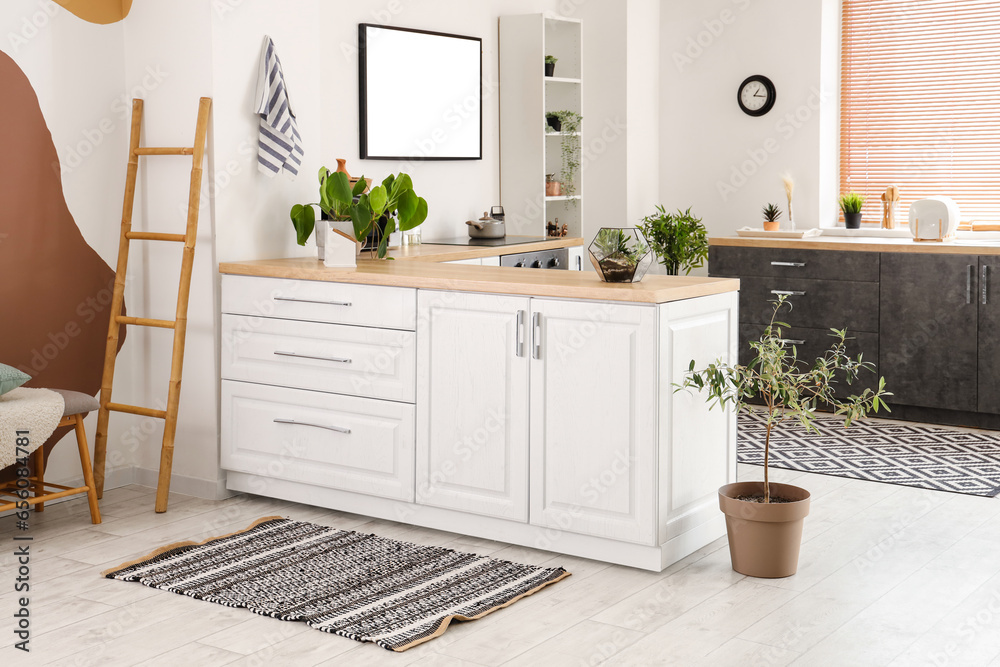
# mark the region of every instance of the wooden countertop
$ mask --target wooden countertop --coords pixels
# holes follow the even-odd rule
[[[841,250],[843,251],[920,253],[984,255],[1000,255],[1000,239],[978,241],[974,239],[959,239],[947,242],[917,242],[909,238],[820,236],[801,239],[736,237],[714,237],[709,239],[710,245],[725,246],[769,248]]]
[[[501,255],[582,246],[584,242],[583,238],[564,237],[548,239],[544,241],[504,246],[467,246],[428,244],[401,247],[395,250],[390,250],[388,254],[398,260],[408,260],[426,262],[441,262],[492,257]]]
[[[224,274],[445,290],[656,304],[735,291],[739,290],[739,281],[734,279],[648,275],[640,283],[624,284],[605,283],[593,272],[441,264],[433,262],[359,260],[357,268],[341,269],[327,268],[316,258],[286,258],[282,259],[221,263],[218,270]]]

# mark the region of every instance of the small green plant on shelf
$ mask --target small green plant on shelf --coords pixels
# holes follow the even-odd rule
[[[553,65],[557,63],[558,59],[558,58],[555,57],[550,55],[546,55],[544,58],[545,64],[551,64]]]
[[[563,194],[571,197],[575,195],[576,189],[575,177],[580,168],[581,160],[581,141],[580,132],[582,116],[572,111],[564,110],[546,112],[546,129],[561,134],[561,156],[562,164],[560,176]]]
[[[853,191],[839,197],[839,204],[843,212],[849,214],[861,213],[865,198],[861,195]]]
[[[777,231],[779,227],[779,222],[782,212],[778,205],[769,202],[762,210],[764,221],[763,226],[766,231]]]
[[[695,369],[696,362],[692,360],[684,380],[675,386],[675,391],[690,390],[705,391],[710,408],[734,405],[737,410],[748,409],[746,401],[754,398],[763,401],[766,417],[763,469],[764,477],[764,494],[762,502],[771,502],[769,482],[769,446],[773,428],[785,420],[797,421],[807,432],[820,433],[815,425],[817,404],[822,403],[836,415],[843,418],[846,427],[881,408],[890,411],[884,399],[892,394],[886,391],[884,378],[879,378],[877,391],[869,387],[844,399],[836,393],[841,378],[850,386],[862,372],[875,372],[874,363],[863,361],[863,354],[853,358],[846,353],[847,329],[831,329],[831,346],[813,361],[797,358],[797,348],[782,337],[788,325],[777,320],[779,311],[786,305],[791,308],[786,295],[775,300],[770,322],[758,340],[749,342],[754,359],[747,365],[733,365],[717,361],[700,370]]]
[[[679,275],[682,268],[687,275],[692,269],[702,267],[707,259],[709,246],[707,231],[701,219],[693,216],[690,208],[683,212],[679,210],[674,214],[667,213],[662,205],[657,205],[655,214],[646,216],[638,227],[648,241],[652,250],[666,269],[667,275]]]

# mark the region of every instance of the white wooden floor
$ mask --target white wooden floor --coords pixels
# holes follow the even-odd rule
[[[776,478],[806,487],[814,494],[798,575],[784,580],[753,580],[732,572],[723,539],[658,574],[267,499],[243,496],[219,502],[175,496],[166,515],[153,513],[153,489],[134,486],[109,491],[102,503],[104,524],[91,527],[83,499],[57,504],[32,517],[32,653],[28,656],[13,649],[13,518],[0,519],[0,665],[258,665],[546,665],[788,665],[1000,665],[1000,501],[828,477],[775,471]],[[453,625],[444,636],[401,654],[287,623],[127,583],[100,579],[98,572],[172,541],[204,538],[237,530],[258,517],[275,514],[422,543],[444,545],[525,562],[566,567],[574,576],[479,621]],[[740,477],[755,478],[760,469],[746,466]]]

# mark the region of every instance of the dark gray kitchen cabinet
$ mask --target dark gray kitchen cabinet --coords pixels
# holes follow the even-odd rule
[[[1000,256],[980,256],[979,261],[977,299],[979,303],[978,338],[979,355],[978,362],[978,410],[983,413],[1000,414]]]
[[[979,257],[974,255],[893,252],[881,254],[880,281],[879,371],[886,381],[886,387],[893,395],[888,402],[894,404],[973,412],[979,410],[979,390],[976,380],[979,374],[979,308],[977,294],[979,266]]]

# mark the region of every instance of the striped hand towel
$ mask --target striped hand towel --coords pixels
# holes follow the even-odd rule
[[[290,104],[281,66],[273,41],[266,35],[259,63],[257,88],[255,98],[255,111],[259,116],[258,170],[269,176],[273,176],[284,170],[293,177],[297,175],[304,154],[296,124],[295,116]]]

